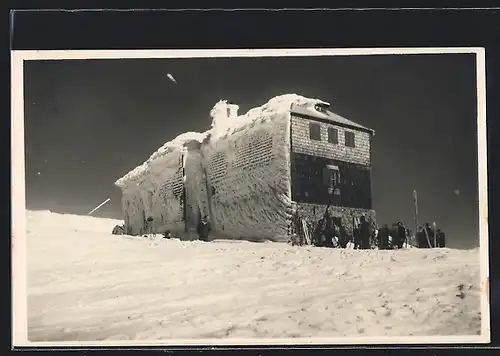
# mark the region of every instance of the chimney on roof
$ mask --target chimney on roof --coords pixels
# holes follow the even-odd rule
[[[229,101],[224,100],[220,100],[213,108],[210,113],[213,120],[212,125],[217,131],[221,132],[225,130],[230,126],[230,122],[238,117],[239,106]]]
[[[228,104],[227,113],[229,118],[232,119],[236,119],[238,116],[239,106],[235,104],[231,103],[232,104]]]

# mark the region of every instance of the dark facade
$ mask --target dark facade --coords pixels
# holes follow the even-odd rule
[[[292,194],[293,200],[297,203],[305,203],[340,206],[349,208],[368,209],[372,209],[370,173],[370,168],[364,165],[310,155],[297,153],[292,153],[291,159],[292,169]]]
[[[340,219],[348,231],[352,231],[356,220],[363,215],[375,225],[375,213],[372,208],[371,175],[371,143],[374,131],[339,116],[327,110],[315,112],[311,110],[307,111],[294,111],[292,106],[291,119],[291,153],[290,157],[291,171],[291,194],[299,212],[308,222],[313,223],[322,217],[327,206],[331,206],[330,212]]]

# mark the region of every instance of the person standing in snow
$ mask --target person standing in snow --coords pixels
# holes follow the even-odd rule
[[[394,247],[399,246],[399,236],[398,225],[395,223],[394,222],[391,226],[390,232],[391,242],[391,248],[396,248]]]
[[[359,229],[359,233],[361,245],[361,249],[370,249],[370,243],[371,231],[369,222],[367,221],[365,216],[361,216],[360,221]]]
[[[325,228],[324,232],[326,240],[325,243],[325,247],[334,247],[335,245],[335,235],[336,225],[334,221],[329,215],[329,212],[325,217]]]
[[[428,245],[429,243],[431,248],[436,247],[435,245],[434,247],[434,239],[435,233],[433,228],[431,227],[430,223],[426,223],[425,226],[425,230],[426,236],[429,240],[428,243]]]
[[[348,247],[347,246],[351,239],[348,235],[346,230],[342,223],[340,223],[339,227],[338,225],[339,231],[339,247],[344,248],[344,249]]]
[[[354,249],[360,249],[362,244],[361,238],[359,225],[354,225],[353,228],[353,237]]]
[[[420,248],[429,248],[426,235],[425,230],[422,226],[419,226],[417,231],[416,233],[416,237],[417,247]]]
[[[445,236],[444,232],[440,229],[437,229],[436,234],[437,232],[437,247],[441,248],[445,248],[446,246],[445,240]]]
[[[314,233],[313,242],[316,247],[323,247],[325,243],[326,240],[324,230],[324,221],[323,219],[319,219],[316,224],[314,231]]]
[[[406,228],[406,237],[407,235],[406,241],[408,246],[411,245],[415,247],[414,245],[416,244],[415,237],[412,230],[408,228]]]
[[[332,242],[333,240],[334,247],[339,247],[341,243],[342,235],[340,226],[337,223],[333,222],[333,233]]]
[[[403,245],[407,242],[406,229],[403,224],[402,222],[398,222],[397,226],[398,240],[398,247],[399,249],[403,248]]]
[[[197,232],[200,240],[203,241],[209,241],[209,235],[211,231],[211,226],[207,215],[205,215],[200,221],[197,228]]]
[[[154,221],[153,217],[149,216],[146,221],[146,227],[147,235],[150,236],[152,235],[154,238],[156,235],[156,234],[153,229],[153,221]]]
[[[378,230],[377,241],[378,239],[378,249],[383,250],[387,249],[388,245],[390,231],[387,224],[384,224],[383,227]]]

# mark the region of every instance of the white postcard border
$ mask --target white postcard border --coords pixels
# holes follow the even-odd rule
[[[447,47],[445,48],[322,48],[300,49],[270,49],[150,50],[22,50],[11,52],[11,82],[12,104],[11,119],[12,215],[11,249],[12,253],[12,342],[15,347],[25,346],[29,347],[112,346],[130,347],[147,346],[210,346],[291,345],[336,345],[359,344],[447,344],[490,343],[489,272],[488,235],[487,143],[486,124],[486,88],[485,49],[480,47]],[[467,53],[476,54],[477,72],[477,113],[479,206],[481,302],[481,335],[447,336],[373,337],[266,339],[202,339],[147,341],[43,342],[28,342],[27,323],[26,219],[24,133],[24,60],[122,59],[167,58],[279,57],[346,56],[452,54]]]

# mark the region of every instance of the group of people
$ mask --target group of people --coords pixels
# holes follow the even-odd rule
[[[408,244],[408,237],[410,233],[401,222],[396,223],[398,224],[393,224],[391,230],[388,226],[388,224],[384,224],[383,227],[379,228],[376,232],[376,240],[378,248],[382,250],[398,248],[399,249],[403,248],[404,246]]]
[[[358,224],[353,229],[352,234],[348,233],[342,223],[340,218],[331,216],[328,205],[322,218],[318,221],[313,229],[312,244],[318,247],[332,247],[347,248],[350,242],[354,245],[354,249],[371,249],[371,239],[373,235],[373,228],[368,220],[362,215]]]
[[[388,224],[384,224],[381,228],[377,229],[367,220],[365,216],[360,216],[359,223],[354,224],[352,234],[348,233],[342,224],[340,218],[331,216],[328,205],[322,218],[318,220],[314,227],[311,242],[314,246],[320,247],[343,248],[347,248],[349,242],[353,244],[354,249],[370,249],[376,247],[381,250],[394,249],[400,249],[410,245],[411,230],[407,229],[402,222],[394,223],[390,229]],[[444,232],[440,229],[433,228],[430,223],[426,223],[424,227],[419,227],[415,236],[414,247],[421,248],[442,248],[446,247],[446,241]],[[196,231],[200,241],[210,241],[209,237],[212,230],[208,216],[206,215],[199,220]],[[148,217],[145,222],[144,229],[147,234],[155,236],[152,217]],[[171,238],[171,231],[166,231],[163,238]],[[298,224],[298,218],[295,223]]]
[[[312,244],[318,247],[339,247],[346,248],[348,241],[346,238],[346,234],[343,228],[342,224],[330,217],[327,211],[324,217],[318,221],[312,235]]]
[[[312,228],[312,236],[311,243],[315,246],[320,247],[345,248],[351,243],[354,249],[368,249],[377,248],[381,250],[396,249],[402,249],[411,245],[418,248],[442,248],[446,247],[445,234],[441,229],[435,229],[428,223],[417,231],[414,242],[410,241],[412,236],[411,230],[406,228],[402,222],[394,223],[390,228],[387,223],[378,229],[364,216],[361,216],[358,223],[353,224],[352,234],[348,233],[342,224],[341,219],[330,214],[328,205],[323,216]]]
[[[441,229],[432,227],[430,223],[426,223],[424,227],[420,226],[416,234],[416,241],[417,247],[422,248],[442,248],[446,247],[446,238],[445,234]]]
[[[405,246],[411,245],[418,248],[442,248],[446,247],[446,241],[444,232],[440,229],[432,227],[430,223],[426,223],[424,227],[420,227],[415,235],[415,239],[412,243],[408,240],[413,236],[411,230],[406,228],[401,222],[393,224],[391,229],[386,224],[376,232],[378,249],[387,249],[402,248]]]
[[[372,239],[374,235],[374,231],[373,227],[364,216],[361,216],[359,223],[354,226],[353,231],[354,249],[370,249],[372,246]]]

